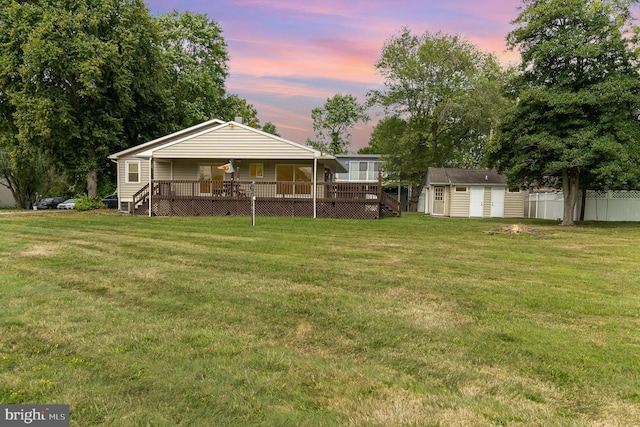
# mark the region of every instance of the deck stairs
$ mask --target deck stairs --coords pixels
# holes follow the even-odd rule
[[[401,205],[399,201],[392,196],[385,192],[381,192],[380,207],[380,213],[381,217],[401,217]]]

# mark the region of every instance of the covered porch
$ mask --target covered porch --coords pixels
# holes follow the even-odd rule
[[[382,182],[336,182],[252,181],[231,179],[233,180],[153,180],[135,193],[129,207],[130,213],[134,215],[157,216],[252,216],[252,201],[255,201],[255,216],[291,216],[362,219],[377,219],[388,216],[399,216],[401,209],[399,202],[383,191]]]

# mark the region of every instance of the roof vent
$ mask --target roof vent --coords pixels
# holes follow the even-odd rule
[[[240,124],[243,124],[243,118],[241,117],[235,117],[234,121]]]
[[[488,181],[488,175],[485,175],[485,181]]]

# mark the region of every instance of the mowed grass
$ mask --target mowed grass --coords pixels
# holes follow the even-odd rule
[[[293,218],[258,218],[254,229],[248,217],[144,218],[108,213],[40,212],[0,215],[0,403],[69,403],[72,426],[343,426],[626,426],[640,423],[640,223],[587,223],[569,229],[548,221],[436,219],[417,214],[378,221],[363,221]],[[487,234],[491,230],[516,221],[547,234],[542,235]]]

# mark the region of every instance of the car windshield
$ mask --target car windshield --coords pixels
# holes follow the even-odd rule
[[[48,203],[54,200],[52,199],[54,198],[45,198],[41,200],[41,203]]]

